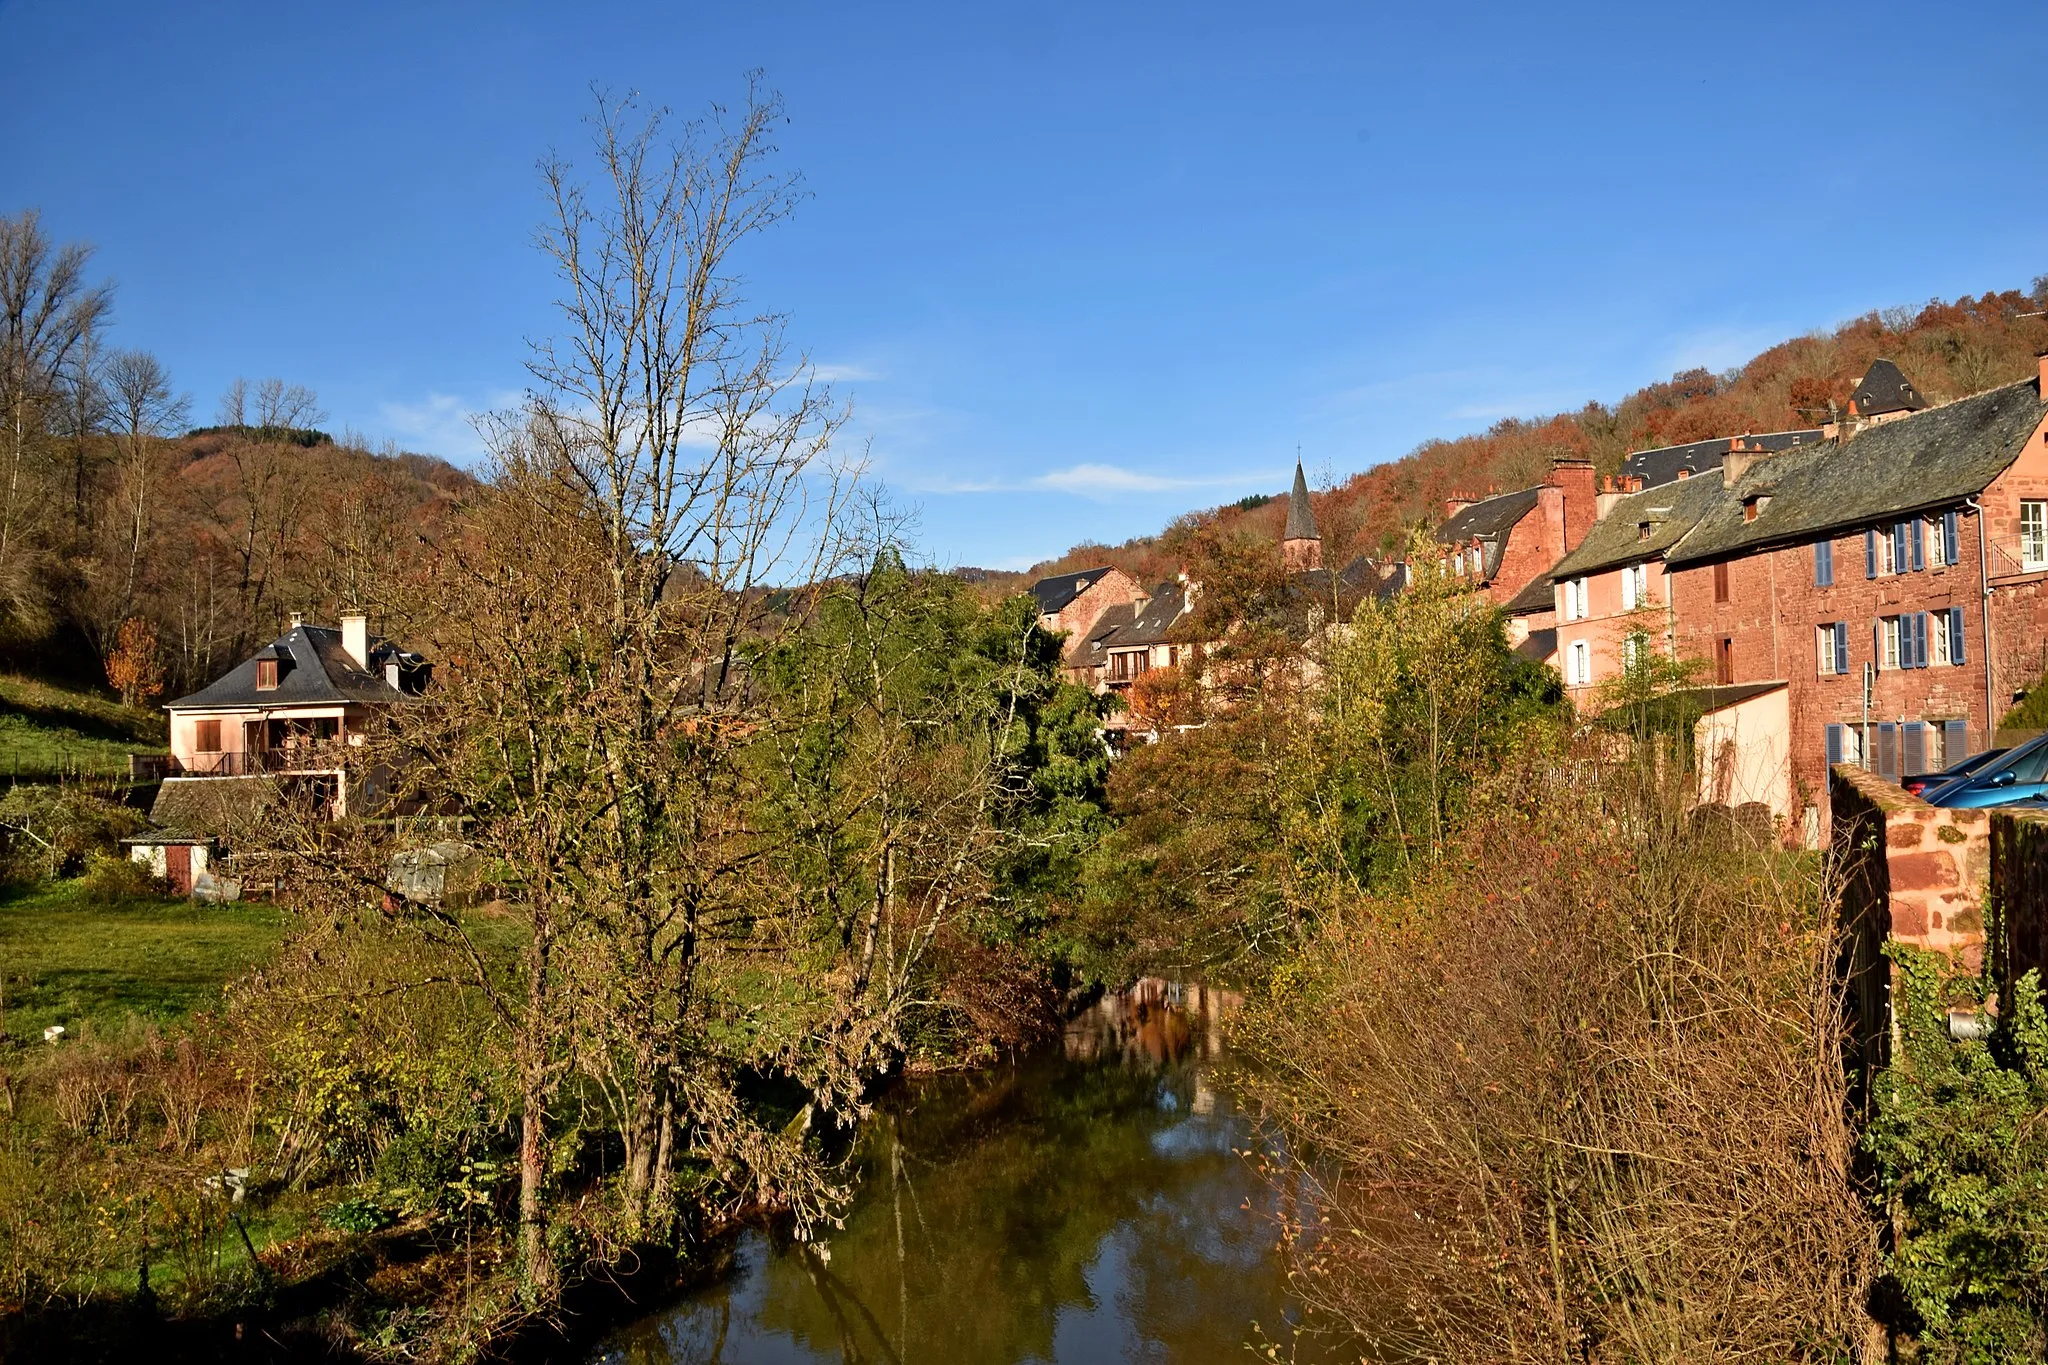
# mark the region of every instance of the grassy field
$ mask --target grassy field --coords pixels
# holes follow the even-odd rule
[[[129,753],[165,753],[164,724],[161,713],[124,707],[114,700],[88,691],[68,689],[14,675],[0,674],[0,781],[12,777],[39,779],[63,776],[126,776]]]
[[[218,1005],[226,983],[266,957],[280,938],[282,919],[275,907],[260,903],[202,904],[184,901],[99,899],[80,882],[68,880],[0,894],[0,1033],[13,1042],[40,1040],[43,1028],[61,1023],[75,1036],[88,1026],[98,1033],[117,1032],[133,1020],[167,1023],[193,1011]]]

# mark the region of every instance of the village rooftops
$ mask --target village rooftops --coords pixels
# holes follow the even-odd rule
[[[1985,489],[2012,464],[2045,413],[2036,379],[2027,379],[1870,428],[1846,442],[1835,441],[1758,460],[1724,495],[1713,500],[1692,530],[1672,546],[1667,559],[1674,565],[1705,562],[1775,545],[1799,543],[1832,533],[1953,506]]]
[[[1041,616],[1057,614],[1091,586],[1113,570],[1110,566],[1104,566],[1044,578],[1032,584],[1029,590],[1036,601]]]
[[[1539,498],[1539,487],[1530,488],[1492,496],[1473,502],[1457,511],[1437,528],[1434,538],[1441,543],[1456,546],[1476,540],[1494,540],[1509,531],[1537,506]]]
[[[1659,557],[1681,541],[1719,501],[1731,497],[1718,472],[1712,476],[1686,479],[1621,496],[1588,531],[1582,543],[1539,580],[1545,587],[1544,606],[1550,606],[1549,584]]]
[[[1170,582],[1159,586],[1150,599],[1137,612],[1134,620],[1106,640],[1103,647],[1110,650],[1166,642],[1171,627],[1184,615],[1188,608],[1187,595],[1182,583]]]
[[[205,688],[167,704],[168,711],[271,710],[284,707],[398,703],[417,696],[429,671],[419,655],[406,653],[380,637],[367,637],[367,667],[359,666],[343,645],[343,631],[329,627],[298,625]],[[259,686],[259,668],[274,664],[275,686]]]
[[[1854,416],[1869,417],[1904,411],[1919,411],[1930,406],[1893,362],[1887,359],[1874,360],[1849,399],[1849,410]]]
[[[1716,438],[1634,452],[1625,457],[1621,467],[1623,477],[1642,479],[1644,487],[1655,487],[1720,468],[1724,457],[1734,445],[1746,450],[1775,453],[1803,445],[1817,444],[1825,437],[1822,429],[1814,428]]]

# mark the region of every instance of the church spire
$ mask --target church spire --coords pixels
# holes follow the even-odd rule
[[[1282,544],[1284,566],[1291,572],[1319,569],[1322,563],[1322,548],[1311,505],[1302,464],[1297,461]]]

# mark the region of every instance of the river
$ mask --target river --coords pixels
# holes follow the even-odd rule
[[[997,1068],[907,1082],[881,1106],[861,1139],[862,1181],[843,1228],[809,1247],[760,1229],[739,1235],[729,1271],[711,1286],[633,1324],[600,1343],[593,1365],[813,1365],[818,1362],[937,1365],[1130,1361],[1247,1362],[1247,1341],[1276,1340],[1286,1359],[1296,1318],[1274,1242],[1275,1194],[1243,1154],[1258,1137],[1212,1078],[1222,1051],[1222,1022],[1239,1002],[1226,991],[1149,979],[1099,1003],[1069,1024],[1061,1046]],[[1353,1360],[1320,1338],[1304,1338],[1296,1361]]]

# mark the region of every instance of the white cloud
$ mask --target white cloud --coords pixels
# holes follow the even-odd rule
[[[398,441],[406,447],[450,459],[472,459],[487,453],[473,423],[479,413],[516,405],[522,396],[515,390],[501,390],[488,395],[484,402],[476,406],[457,396],[431,391],[419,402],[386,401],[378,405],[382,421]]]
[[[826,383],[878,381],[884,378],[882,374],[865,366],[852,363],[819,363],[811,366],[811,373],[816,380]]]
[[[1021,480],[963,480],[943,478],[915,480],[911,491],[938,494],[958,494],[1004,492],[1055,492],[1102,501],[1123,496],[1206,488],[1284,485],[1285,477],[1266,470],[1202,476],[1165,476],[1102,463],[1082,463]]]

